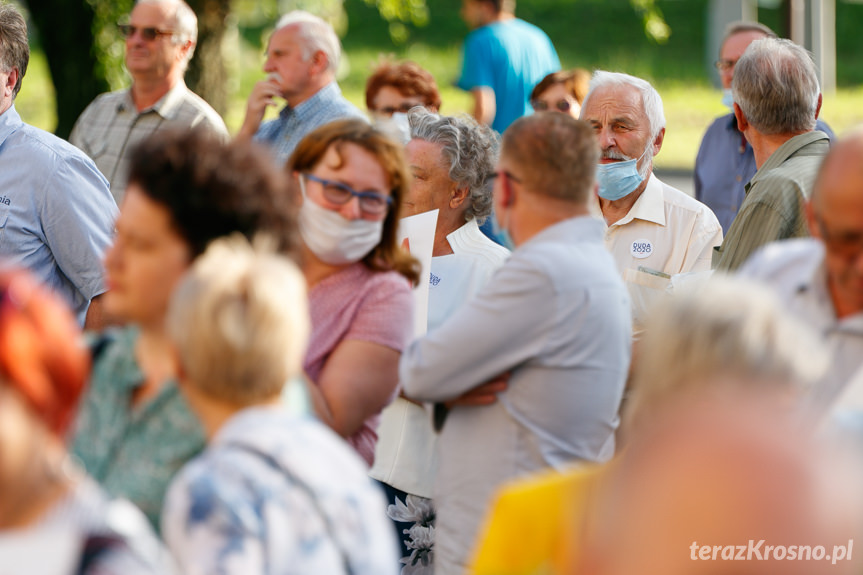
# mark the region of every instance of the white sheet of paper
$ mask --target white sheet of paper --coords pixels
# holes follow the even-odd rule
[[[80,564],[82,540],[80,534],[71,530],[52,528],[50,529],[30,529],[17,533],[0,535],[0,575],[72,575]]]
[[[407,239],[409,252],[421,263],[422,268],[419,284],[413,289],[414,301],[414,336],[418,337],[426,333],[427,327],[429,292],[429,278],[436,224],[439,210],[430,211],[400,219],[397,235],[399,244],[403,244],[404,240]]]

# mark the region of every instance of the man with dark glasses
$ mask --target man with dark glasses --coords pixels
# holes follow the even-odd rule
[[[158,131],[168,128],[180,129],[200,126],[227,139],[227,129],[221,117],[209,104],[189,89],[184,82],[184,74],[194,51],[197,35],[197,16],[183,0],[138,0],[128,20],[117,27],[125,39],[125,63],[132,80],[131,86],[127,89],[101,95],[88,106],[78,119],[70,136],[70,142],[80,148],[92,158],[109,181],[113,196],[119,204],[125,193],[128,165],[128,153],[137,143]]]

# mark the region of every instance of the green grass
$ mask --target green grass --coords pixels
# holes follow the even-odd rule
[[[601,68],[628,72],[651,80],[663,97],[667,122],[666,139],[656,164],[662,168],[691,169],[704,131],[715,117],[724,113],[719,90],[709,84],[708,58],[704,55],[704,30],[708,0],[660,0],[659,4],[672,31],[668,44],[658,45],[645,38],[639,16],[630,7],[629,0],[522,0],[518,5],[518,16],[541,26],[554,41],[565,67]],[[460,0],[426,0],[430,10],[430,23],[424,28],[409,27],[411,39],[404,45],[395,45],[390,39],[387,23],[361,0],[345,0],[349,29],[343,40],[346,61],[339,81],[345,95],[360,108],[364,108],[364,81],[382,54],[415,60],[435,74],[442,94],[444,114],[466,112],[470,103],[469,96],[451,85],[459,73],[460,45],[468,29],[458,15]],[[858,34],[863,18],[863,5],[837,2],[837,37],[839,92],[825,95],[822,116],[839,135],[863,120],[863,88],[854,87],[863,81],[863,60],[855,56],[863,51],[863,35]],[[264,77],[261,67],[263,61],[262,26],[259,22],[242,23],[229,63],[234,75],[229,87],[231,105],[225,119],[232,133],[238,129],[245,111],[245,99],[254,83]],[[48,79],[47,66],[42,53],[34,50],[31,65],[16,106],[26,121],[51,131],[55,124],[53,87]],[[760,9],[758,18],[781,32],[783,17],[779,11]],[[269,110],[268,117],[275,116],[276,110]]]

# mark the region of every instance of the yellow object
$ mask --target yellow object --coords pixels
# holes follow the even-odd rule
[[[590,466],[563,472],[550,471],[513,482],[502,487],[486,519],[484,532],[478,540],[478,547],[469,573],[476,575],[562,575],[571,573],[578,559],[580,538],[583,534],[591,494],[602,467]]]

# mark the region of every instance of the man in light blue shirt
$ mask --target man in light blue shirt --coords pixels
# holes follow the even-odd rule
[[[97,296],[105,291],[102,257],[112,241],[117,206],[109,191],[107,180],[83,152],[53,135],[23,123],[13,104],[30,60],[26,23],[12,4],[2,4],[0,8],[0,124],[0,259],[4,265],[20,266],[30,270],[44,283],[65,298],[81,322],[88,327],[97,327],[101,321]]]
[[[516,119],[532,112],[529,97],[535,85],[547,75],[560,69],[560,62],[552,42],[542,30],[514,16],[514,0],[463,0],[462,17],[474,30],[466,37],[463,49],[461,75],[457,82],[458,87],[472,94],[474,101],[473,114],[477,121],[487,124],[501,133]]]
[[[603,240],[604,225],[589,215],[588,205],[600,152],[590,127],[564,114],[538,114],[519,119],[505,132],[494,185],[495,208],[500,225],[512,238],[516,249],[490,280],[447,321],[410,345],[401,358],[399,374],[407,397],[424,402],[450,402],[466,394],[473,396],[483,383],[509,371],[508,387],[491,404],[481,406],[455,405],[447,415],[439,437],[439,467],[433,490],[437,510],[435,574],[464,574],[480,524],[497,487],[508,480],[547,468],[561,469],[578,462],[604,462],[613,456],[620,403],[630,360],[632,318],[627,291]]]
[[[248,100],[245,120],[236,138],[261,142],[271,147],[278,163],[284,165],[302,139],[314,129],[336,120],[348,118],[366,118],[365,114],[344,98],[335,79],[341,53],[340,43],[332,27],[322,19],[307,12],[297,10],[284,15],[278,22],[268,44],[267,57],[263,68],[268,77],[256,84]],[[277,97],[287,101],[278,118],[261,124],[268,106],[275,106]]]

